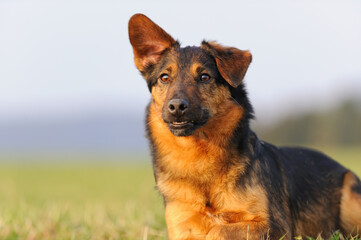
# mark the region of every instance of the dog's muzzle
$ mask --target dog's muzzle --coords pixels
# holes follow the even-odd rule
[[[192,135],[195,130],[199,127],[204,125],[207,121],[209,115],[207,111],[199,106],[191,106],[188,101],[184,99],[180,99],[176,98],[177,99],[172,99],[168,102],[167,107],[164,106],[162,113],[162,117],[164,121],[167,125],[170,131],[176,136],[188,136]]]

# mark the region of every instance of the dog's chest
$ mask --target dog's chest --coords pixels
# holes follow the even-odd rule
[[[254,204],[247,200],[253,198],[252,194],[249,194],[249,189],[241,189],[237,186],[237,182],[245,170],[248,159],[236,159],[237,154],[234,150],[222,151],[224,150],[208,144],[204,144],[205,148],[200,148],[201,144],[197,145],[193,145],[189,152],[171,151],[157,159],[158,166],[156,168],[157,187],[164,197],[166,202],[179,202],[186,203],[202,212],[206,215],[216,220],[223,219],[222,221],[232,222],[235,217],[240,218],[239,213],[243,213],[248,212],[249,205]],[[205,149],[214,151],[205,151]]]
[[[164,182],[165,179],[159,178],[158,187],[168,203],[169,203],[173,206],[180,205],[182,210],[186,206],[187,211],[191,210],[206,217],[212,224],[234,223],[244,221],[256,221],[267,218],[267,199],[264,190],[259,187],[254,187],[251,189],[237,189],[236,183],[226,182],[220,177],[216,177],[207,185],[199,185],[196,183],[184,179],[174,180],[168,180]]]

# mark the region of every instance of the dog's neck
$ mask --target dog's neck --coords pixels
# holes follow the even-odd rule
[[[244,114],[244,110],[240,105],[235,102],[229,101],[216,116],[212,117],[207,124],[196,130],[191,136],[185,137],[177,137],[172,134],[162,119],[160,111],[155,105],[151,103],[148,110],[148,128],[149,136],[153,143],[153,159],[158,171],[163,171],[175,178],[194,177],[203,181],[207,181],[214,176],[215,171],[227,171],[223,166],[230,166],[235,162],[232,162],[232,156],[236,155],[246,143],[242,142],[245,138],[236,135],[243,134],[248,134],[248,119],[246,119],[246,124],[242,124]],[[155,171],[155,176],[159,173]]]

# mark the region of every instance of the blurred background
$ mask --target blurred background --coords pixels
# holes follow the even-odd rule
[[[0,0],[0,239],[11,239],[15,236],[24,239],[86,238],[103,239],[165,239],[165,230],[161,200],[154,189],[148,146],[144,134],[144,109],[150,97],[146,84],[134,66],[132,52],[127,33],[127,22],[134,13],[144,13],[182,43],[182,46],[199,45],[202,40],[216,40],[222,44],[250,50],[253,55],[253,60],[245,79],[250,99],[254,106],[256,118],[251,124],[260,137],[275,144],[302,145],[320,149],[361,174],[361,2],[357,0],[331,1],[221,1],[170,1],[62,0],[47,1],[43,0]],[[148,199],[145,205],[141,200]]]

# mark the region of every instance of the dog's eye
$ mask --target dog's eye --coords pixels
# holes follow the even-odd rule
[[[210,80],[211,77],[207,74],[203,74],[200,76],[200,80],[203,82],[206,82]]]
[[[160,77],[161,82],[166,83],[169,81],[169,77],[168,74],[162,74]]]

